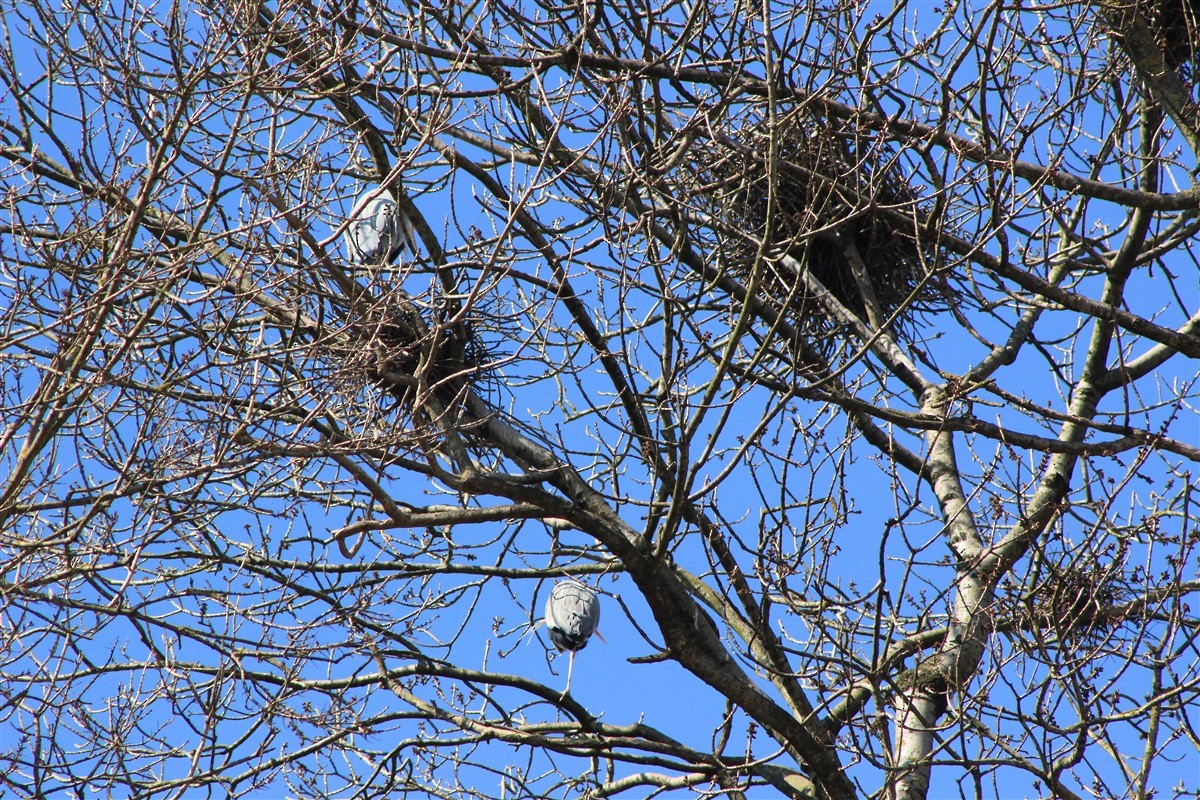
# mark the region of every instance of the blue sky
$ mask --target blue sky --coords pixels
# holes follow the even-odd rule
[[[300,452],[254,464],[224,450],[239,419],[263,442],[321,443],[288,405],[319,413],[365,442],[408,423],[389,397],[344,379],[331,355],[290,346],[286,328],[242,324],[256,305],[191,283],[186,294],[167,297],[145,287],[172,284],[155,239],[143,230],[144,282],[131,281],[92,363],[113,357],[130,384],[102,386],[91,395],[90,419],[40,461],[44,508],[6,530],[10,584],[30,575],[49,576],[18,603],[4,605],[6,710],[0,717],[0,760],[30,752],[34,732],[58,743],[67,755],[113,728],[180,748],[168,758],[145,757],[146,775],[204,772],[192,753],[205,738],[238,743],[237,756],[217,770],[227,779],[335,729],[343,738],[307,761],[311,773],[258,786],[249,796],[269,798],[316,791],[348,797],[345,775],[360,780],[393,763],[379,755],[437,728],[407,717],[406,703],[362,679],[378,668],[368,643],[403,661],[410,646],[459,666],[531,678],[556,689],[565,685],[566,658],[548,656],[545,635],[520,640],[540,612],[550,582],[519,576],[520,570],[588,565],[589,578],[602,592],[604,642],[594,641],[577,657],[571,696],[607,725],[646,723],[698,750],[709,750],[726,714],[725,701],[671,661],[634,665],[661,641],[639,592],[624,575],[598,573],[594,542],[578,532],[555,533],[539,521],[371,532],[351,559],[340,554],[330,532],[382,511],[339,464]],[[778,497],[784,484],[799,499],[778,541],[855,611],[927,609],[926,627],[944,624],[950,571],[934,499],[906,475],[899,482],[864,441],[843,447],[847,427],[826,405],[795,400],[779,413],[767,393],[748,389],[724,417],[721,393],[697,434],[715,450],[696,480],[713,479],[766,418],[764,437],[793,458],[725,477],[710,509],[751,546],[779,520],[759,521],[765,498]],[[204,222],[276,298],[294,297],[313,315],[320,301],[304,267],[320,258],[270,198],[283,197],[289,214],[337,260],[343,255],[333,234],[362,186],[351,165],[365,154],[350,133],[328,123],[329,106],[318,99],[253,95],[254,113],[239,118],[239,92],[214,79],[199,96],[186,151],[152,196],[156,207]],[[496,263],[464,270],[488,295],[482,306],[494,316],[515,315],[484,336],[504,359],[490,399],[571,453],[582,474],[621,499],[624,520],[640,528],[651,489],[637,470],[611,467],[634,447],[619,418],[587,411],[613,400],[597,366],[580,354],[573,320],[532,282],[505,281],[498,265],[552,281],[547,265],[528,250],[515,255],[502,208],[462,172],[452,174],[424,147],[415,151],[404,185],[440,243],[456,257]],[[630,332],[633,324],[665,313],[652,271],[667,260],[636,232],[612,233],[582,219],[578,199],[546,169],[514,165],[492,171],[545,223],[561,220],[565,233],[551,243],[610,341],[627,346],[631,382],[645,392],[663,377],[664,341]],[[143,115],[147,93],[129,92],[138,113],[102,113],[122,103],[119,79],[72,80],[65,74],[31,90],[56,110],[50,129],[68,152],[91,153],[96,170],[134,192],[146,177],[143,132],[171,117],[172,100]],[[1108,520],[1081,504],[1057,528],[1062,548],[1082,547],[1171,480],[1193,480],[1183,459],[1153,458],[1133,471],[1132,453],[1100,464],[1118,484]],[[1153,429],[1172,420],[1183,438],[1195,408],[1156,402],[1155,395],[1195,394],[1195,363],[1177,359],[1104,407],[1107,420],[1120,421],[1131,407],[1134,427]],[[167,299],[194,320],[241,327],[212,365],[198,338],[123,352],[122,336]],[[495,789],[505,768],[539,775],[570,757],[540,758],[504,743],[465,743],[435,774]],[[963,435],[959,458],[972,491],[1032,481],[1040,456]],[[72,232],[89,225],[116,231],[122,219],[62,189],[7,209],[7,219]],[[0,295],[15,303],[23,280],[41,281],[42,319],[72,318],[64,276],[15,266],[41,251],[7,234],[0,241],[7,267]],[[414,684],[423,700],[550,723],[561,714],[521,689],[494,687],[496,705],[453,697],[462,684]],[[1059,149],[1051,127],[1013,145],[1028,160],[1080,169],[1117,112],[1090,105],[1086,152]],[[997,378],[1030,401],[1061,410],[1071,371],[1052,379],[1046,355],[1000,370]],[[374,467],[369,454],[356,459],[393,498],[415,505],[454,504],[456,494],[410,470]],[[1198,298],[1171,299],[1161,272],[1137,272],[1129,303],[1164,326],[1179,326]],[[5,406],[13,406],[42,374],[53,337],[29,334],[5,363]],[[943,370],[965,370],[986,352],[950,320],[933,319],[923,342]],[[831,644],[782,611],[776,623],[829,699],[841,676],[816,669]],[[968,59],[949,81],[904,70],[896,85],[916,96],[953,98],[968,90],[979,71]],[[227,408],[181,396],[155,403],[131,386],[165,377],[230,400]],[[1148,672],[1137,664],[1109,661],[1094,681],[1134,699],[1146,690]],[[1180,740],[1154,770],[1158,787],[1196,780],[1196,755]],[[1042,223],[1054,192],[1015,187],[1011,230]],[[21,34],[20,11],[6,8],[11,48],[26,77],[46,67],[38,46]],[[109,505],[59,506],[60,500],[124,485],[117,471],[131,467],[152,490],[129,491]],[[1039,120],[1051,106],[1034,78],[1016,98],[1028,108],[997,110],[995,129],[1012,132],[1011,114]],[[777,746],[734,713],[727,751],[768,757]],[[1041,335],[1062,332],[1054,357],[1086,347],[1074,314],[1048,314]],[[542,308],[549,311],[545,351],[502,338]],[[681,409],[712,371],[702,364],[664,379]],[[919,2],[893,28],[897,38],[930,29],[944,18]],[[674,559],[707,578],[711,558],[695,535],[682,538]],[[1032,702],[1002,679],[971,687],[1003,709]],[[189,65],[146,57],[147,85],[170,86]],[[1122,224],[1113,207],[1093,202],[1084,213],[1096,238]],[[714,301],[698,310],[697,335],[729,329],[728,311]],[[1034,433],[1035,417],[998,404],[979,416]],[[1167,568],[1175,554],[1132,536],[1148,574]],[[31,553],[13,541],[77,535],[82,547]],[[209,698],[205,677],[236,665],[262,681],[234,681]],[[998,636],[988,663],[1019,663],[1029,677],[1039,669]],[[982,335],[998,337],[1019,311],[1002,307],[978,321]],[[407,275],[405,289],[428,297],[435,279],[424,261]],[[995,535],[1023,512],[1016,499],[984,516]],[[486,108],[463,103],[461,125],[502,128]],[[958,796],[961,770],[939,770],[932,796]],[[1184,247],[1164,258],[1161,268],[1186,276],[1196,265]],[[838,76],[833,58],[796,82],[819,87]],[[94,776],[98,794],[109,766],[85,762],[55,768]],[[976,21],[966,5],[948,20],[947,43]],[[32,178],[11,164],[0,173],[0,184],[16,193]],[[847,373],[868,398],[881,389],[872,372],[859,368]],[[1036,795],[1028,777],[1009,771],[1002,793]],[[293,691],[293,680],[341,680],[338,691]],[[1119,766],[1103,761],[1079,766],[1080,776],[1118,777]],[[185,58],[201,64],[222,51],[215,34]],[[1052,230],[1033,229],[1022,246],[1056,248]],[[64,597],[77,605],[55,624],[40,616]],[[1138,731],[1115,725],[1117,746],[1136,751]],[[214,730],[199,712],[208,702],[228,709]],[[955,187],[972,202],[989,190],[982,181]],[[165,324],[141,335],[168,342],[180,329]],[[879,772],[856,763],[853,776],[873,788]],[[661,283],[682,295],[691,287],[673,271]],[[1195,654],[1180,654],[1183,679],[1196,674]],[[1099,277],[1082,277],[1075,291],[1094,296]],[[81,648],[68,647],[59,632],[67,618]],[[1179,509],[1157,521],[1182,535]],[[217,275],[225,267],[199,256],[190,262]],[[14,97],[4,95],[0,115],[15,120]],[[618,290],[622,269],[645,283]],[[859,636],[853,647],[866,658],[876,643]],[[174,670],[142,668],[150,652]],[[53,158],[57,145],[44,130],[37,141]],[[48,677],[56,670],[82,672],[70,683]],[[148,24],[143,54],[160,53]],[[429,97],[416,95],[412,110],[430,114]],[[270,725],[262,721],[267,707],[288,710]],[[1064,724],[1073,713],[1062,700],[1053,710]],[[567,793],[545,776],[538,791]],[[614,167],[596,146],[594,168]],[[203,644],[205,637],[222,637],[226,652]],[[11,469],[15,450],[5,447],[0,462]],[[209,25],[194,8],[187,25]],[[77,576],[72,557],[92,566]],[[483,85],[467,75],[457,89]],[[474,227],[486,242],[467,244]],[[110,603],[134,610],[114,617]],[[84,47],[82,24],[70,39]],[[1009,78],[1024,81],[1019,60]],[[346,720],[369,720],[360,733]]]

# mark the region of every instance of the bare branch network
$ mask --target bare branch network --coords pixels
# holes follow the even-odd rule
[[[1107,798],[1194,797],[1199,788],[1200,388],[1200,103],[1197,5],[1189,0],[1115,0],[1049,5],[954,2],[395,2],[2,2],[0,115],[0,791],[22,797],[465,797]]]

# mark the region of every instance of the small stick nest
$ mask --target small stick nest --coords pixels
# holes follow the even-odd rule
[[[815,343],[839,326],[778,255],[789,255],[864,323],[882,323],[898,311],[892,330],[902,332],[914,312],[933,311],[946,306],[946,285],[933,271],[940,257],[929,230],[929,211],[921,207],[916,192],[899,173],[899,165],[868,146],[873,142],[798,110],[780,118],[772,128],[765,120],[733,135],[699,165],[698,195],[716,220],[727,269],[747,281],[759,249],[758,242],[766,238],[766,273],[758,289],[792,311],[795,323]],[[772,181],[769,157],[773,137],[777,168]]]
[[[1115,580],[1122,573],[1088,558],[1077,563],[1064,561],[1055,566],[1046,565],[1047,570],[1033,590],[1023,594],[1011,594],[1000,603],[1004,614],[1022,629],[1035,633],[1039,640],[1056,641],[1063,644],[1085,642],[1124,622],[1122,604],[1125,594]]]
[[[405,295],[395,293],[386,301],[368,309],[350,323],[356,341],[361,347],[352,359],[364,371],[367,378],[393,396],[411,413],[417,410],[415,405],[432,397],[445,413],[453,415],[456,425],[470,418],[465,409],[466,392],[483,390],[495,377],[490,368],[491,354],[470,323],[463,322],[430,327],[417,307]]]
[[[1065,567],[1057,570],[1044,589],[1025,610],[1028,619],[1041,626],[1055,631],[1060,639],[1069,639],[1075,636],[1085,636],[1097,627],[1106,627],[1112,622],[1105,613],[1117,601],[1117,594],[1112,586],[1097,580],[1094,572],[1073,567]]]

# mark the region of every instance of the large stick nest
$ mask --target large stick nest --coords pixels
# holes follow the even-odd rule
[[[422,410],[427,416],[451,415],[450,424],[467,432],[473,419],[466,408],[467,392],[486,394],[496,377],[492,367],[492,354],[472,323],[462,320],[435,325],[403,292],[393,291],[389,297],[352,315],[350,327],[354,344],[344,364],[392,395],[409,414]]]
[[[901,174],[900,163],[882,148],[876,136],[856,137],[853,132],[795,110],[770,124],[766,120],[734,133],[708,151],[699,168],[697,194],[714,218],[726,267],[746,282],[762,249],[765,271],[759,281],[760,291],[790,311],[799,328],[815,342],[841,326],[797,276],[797,263],[865,324],[884,323],[894,315],[892,331],[904,332],[916,312],[930,312],[946,307],[947,287],[936,271],[941,260],[929,210]]]
[[[1196,57],[1200,51],[1200,0],[1138,0],[1137,7],[1146,20],[1163,52],[1165,64],[1171,69],[1177,69],[1190,61],[1194,70]]]

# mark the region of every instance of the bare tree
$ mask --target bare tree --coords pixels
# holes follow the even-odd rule
[[[100,4],[8,1],[1,61],[0,460],[0,785],[20,796],[73,797],[91,788],[129,797],[235,796],[642,797],[654,792],[828,798],[1191,796],[1196,791],[1200,657],[1196,478],[1200,340],[1196,6],[1185,0],[1100,0],[1086,4],[599,2]],[[524,641],[553,582],[568,575],[599,588],[604,606],[605,676],[577,674],[571,694]],[[422,245],[393,264],[352,265],[340,243],[354,198],[374,187],[394,198]],[[640,713],[638,691],[668,699]]]

